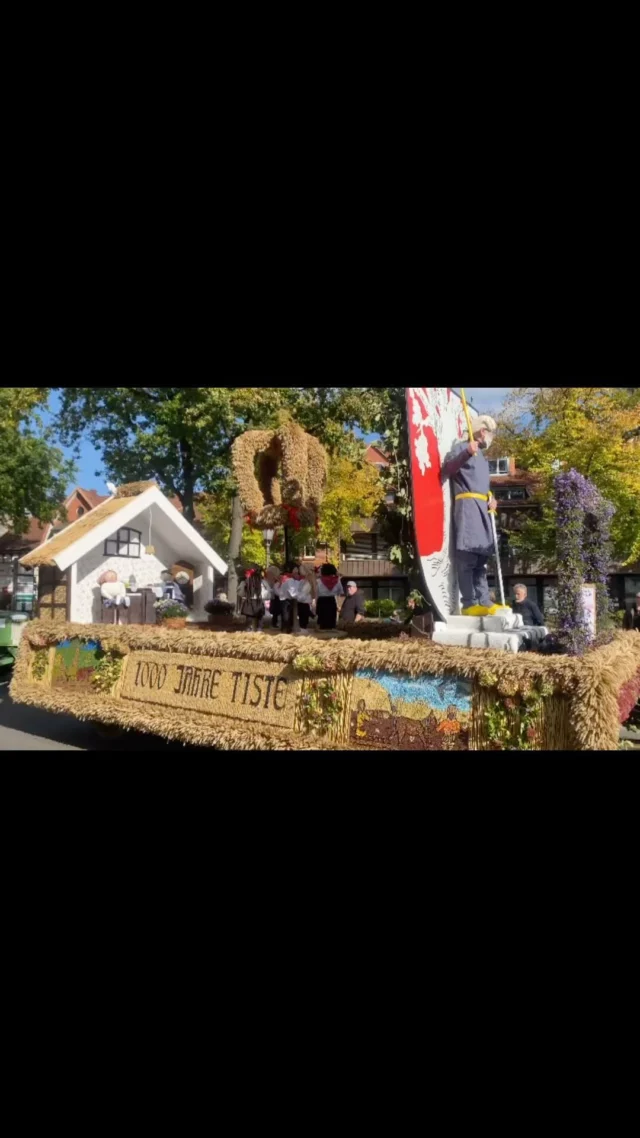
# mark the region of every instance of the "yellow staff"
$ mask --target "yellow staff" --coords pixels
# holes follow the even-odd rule
[[[495,518],[495,509],[490,508],[489,511],[491,519],[496,564],[499,583],[501,602],[502,606],[505,606],[505,599],[498,543],[498,539]],[[473,435],[471,419],[463,387],[461,390],[461,398],[466,419],[469,437],[469,441],[473,441]]]
[[[466,419],[469,437],[469,441],[473,441],[473,433],[472,429],[471,420],[465,395],[464,391],[461,387],[461,398]]]

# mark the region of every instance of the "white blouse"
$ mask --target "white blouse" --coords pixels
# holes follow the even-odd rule
[[[344,596],[344,591],[340,579],[332,589],[330,589],[323,583],[323,579],[319,576],[317,581],[318,591],[318,598],[327,597],[337,597]]]
[[[300,580],[298,583],[298,594],[297,599],[302,603],[310,605],[314,599],[311,585],[308,580]]]

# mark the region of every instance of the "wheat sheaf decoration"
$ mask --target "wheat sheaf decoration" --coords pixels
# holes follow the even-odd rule
[[[326,485],[328,460],[327,453],[319,441],[294,423],[287,423],[275,431],[256,430],[246,432],[235,440],[232,446],[232,466],[249,524],[259,527],[289,525],[296,529],[316,524]]]

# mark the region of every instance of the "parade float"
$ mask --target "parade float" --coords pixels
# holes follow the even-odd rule
[[[268,632],[214,631],[195,621],[178,630],[139,621],[99,623],[97,599],[87,620],[87,609],[73,609],[73,589],[79,585],[78,554],[85,558],[103,542],[117,542],[125,519],[128,529],[142,527],[148,503],[110,508],[98,522],[97,542],[79,534],[81,544],[56,544],[61,534],[29,555],[33,563],[47,568],[37,620],[26,625],[11,687],[13,700],[122,728],[155,733],[165,738],[226,749],[264,750],[485,751],[617,749],[620,723],[640,693],[640,637],[637,633],[613,632],[608,642],[577,655],[546,656],[522,650],[522,635],[508,610],[500,616],[500,629],[464,624],[475,619],[461,617],[451,542],[451,490],[440,478],[441,461],[454,442],[465,437],[465,415],[459,396],[451,389],[407,389],[408,428],[411,450],[416,542],[427,595],[437,617],[433,639],[400,632],[388,640],[352,625],[344,632],[302,638]],[[319,442],[291,423],[274,432],[247,432],[233,444],[234,471],[249,525],[316,525],[326,482],[327,458]],[[212,591],[217,556],[200,536],[183,528],[180,535]],[[91,569],[94,590],[105,566],[95,552]],[[55,601],[55,587],[71,584],[71,594]],[[179,550],[168,547],[162,552],[165,567]],[[54,569],[68,579],[53,583]],[[171,527],[164,526],[163,539],[167,544]]]

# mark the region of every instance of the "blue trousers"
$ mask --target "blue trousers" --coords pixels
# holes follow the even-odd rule
[[[457,550],[456,555],[456,563],[459,587],[462,596],[461,607],[464,609],[478,604],[487,607],[491,607],[493,603],[490,598],[487,577],[487,567],[488,555]]]

